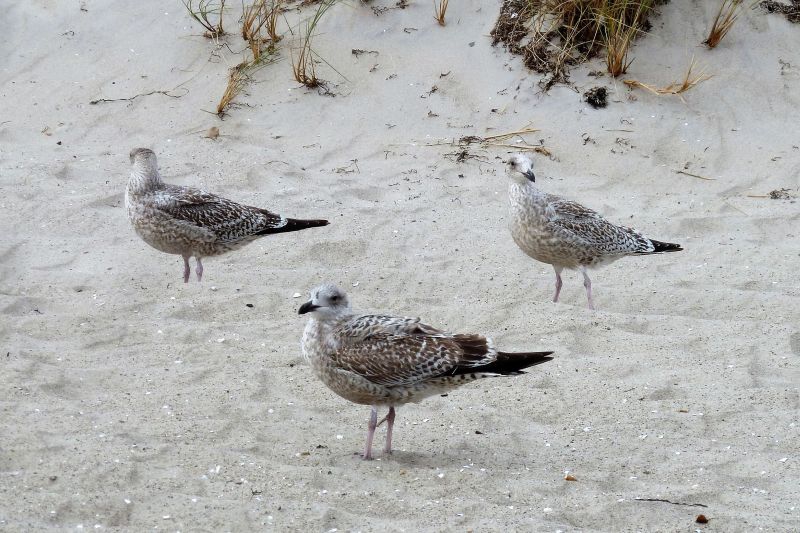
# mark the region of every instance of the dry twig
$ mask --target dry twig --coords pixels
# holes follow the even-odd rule
[[[710,178],[680,170],[675,170],[673,171],[677,174],[681,174],[700,179],[708,181],[713,181],[716,179],[714,178]]]

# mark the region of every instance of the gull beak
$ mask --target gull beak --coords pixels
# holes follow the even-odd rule
[[[526,178],[532,182],[535,182],[535,177],[534,173],[532,169],[530,169],[523,173],[523,174]]]
[[[308,301],[303,304],[298,310],[298,314],[303,314],[314,311],[315,310],[321,306],[315,305],[311,302],[313,301]]]

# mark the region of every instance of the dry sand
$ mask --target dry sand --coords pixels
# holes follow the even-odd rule
[[[281,44],[282,62],[263,68],[224,122],[211,115],[237,56],[203,38],[179,2],[17,2],[8,6],[0,50],[3,111],[0,122],[2,366],[0,453],[0,529],[12,531],[55,529],[210,531],[261,529],[317,531],[334,530],[791,531],[800,524],[800,307],[798,202],[755,197],[786,186],[797,192],[800,156],[797,120],[800,103],[800,28],[777,16],[749,10],[715,51],[701,46],[716,3],[672,1],[634,48],[630,77],[661,85],[681,77],[693,54],[713,77],[680,99],[630,91],[619,81],[586,75],[603,67],[599,60],[573,70],[574,87],[557,86],[543,96],[519,58],[489,44],[498,2],[451,1],[445,28],[436,25],[430,1],[378,15],[357,2],[335,6],[322,21],[315,48],[344,78],[321,63],[335,98],[299,87],[291,78],[290,37]],[[505,349],[554,349],[558,359],[519,378],[485,380],[444,397],[399,409],[394,456],[364,463],[352,456],[363,445],[369,409],[344,402],[314,379],[299,352],[301,293],[324,279],[346,286],[356,307],[414,315],[451,330],[485,332]],[[576,199],[656,238],[684,244],[683,253],[626,259],[593,274],[598,312],[587,311],[579,274],[567,274],[560,304],[552,304],[553,270],[522,255],[507,233],[505,148],[470,149],[478,158],[455,162],[456,147],[426,144],[517,130],[530,124],[554,155],[537,160],[541,188]],[[151,250],[132,233],[122,204],[130,148],[153,147],[167,181],[194,185],[291,216],[330,218],[327,228],[266,238],[232,255],[207,260],[204,283],[181,284],[181,259]],[[594,111],[577,93],[601,83],[610,89],[610,106]],[[123,101],[90,104],[91,100],[125,98],[152,91],[172,91]],[[221,128],[218,140],[202,138],[211,125]],[[244,47],[236,33],[227,40],[234,51]],[[711,519],[706,527],[693,523],[699,512]],[[352,48],[378,52],[354,57]],[[674,173],[682,169],[714,181]]]

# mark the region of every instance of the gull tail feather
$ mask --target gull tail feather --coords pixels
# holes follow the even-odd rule
[[[326,220],[320,219],[296,219],[288,218],[286,220],[286,224],[278,227],[271,227],[265,228],[257,233],[259,235],[265,235],[278,233],[298,231],[314,227],[326,226],[330,223]]]
[[[481,372],[494,373],[502,375],[511,375],[524,374],[523,369],[547,362],[552,360],[553,351],[546,351],[544,352],[519,352],[515,353],[503,352],[497,352],[497,357],[495,361],[484,365],[471,367],[470,372]]]
[[[648,239],[653,246],[655,248],[651,251],[638,252],[636,255],[646,255],[662,253],[667,252],[672,252],[683,251],[682,246],[678,244],[672,243],[663,242],[651,239]]]

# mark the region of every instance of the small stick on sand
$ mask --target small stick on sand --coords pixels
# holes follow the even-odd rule
[[[704,180],[710,181],[714,181],[716,179],[714,178],[710,178],[680,170],[674,170],[675,173],[689,176]]]
[[[536,128],[523,128],[523,129],[511,132],[484,137],[482,142],[486,142],[492,140],[501,140],[501,139],[518,135],[540,131],[540,129]]]
[[[543,146],[533,145],[510,144],[506,143],[488,143],[488,146],[495,146],[513,148],[523,151],[533,151],[547,156],[551,156],[552,154],[548,149]]]

